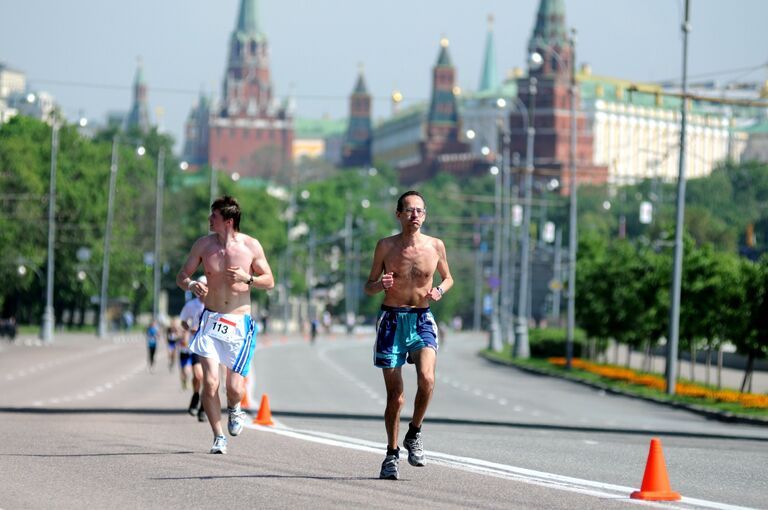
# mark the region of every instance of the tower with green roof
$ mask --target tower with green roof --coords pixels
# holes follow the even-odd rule
[[[371,96],[367,89],[361,66],[357,80],[349,101],[350,116],[342,151],[342,167],[352,167],[370,165],[372,160],[371,156],[372,140],[371,111]]]
[[[569,36],[565,21],[565,8],[563,0],[540,0],[534,28],[528,44],[528,55],[537,52],[544,57],[542,65],[538,70],[539,74],[548,75],[558,73],[570,76],[570,67],[573,63]],[[560,56],[560,62],[551,54],[554,50]]]
[[[231,117],[249,117],[268,114],[272,104],[272,86],[270,78],[268,42],[266,36],[261,30],[259,25],[257,0],[241,0],[235,28],[230,37],[227,68],[224,80],[222,114]]]
[[[269,64],[269,47],[266,35],[261,28],[257,0],[241,0],[234,29],[230,37],[228,56],[222,91],[222,98],[209,120],[208,153],[208,164],[219,170],[245,177],[258,177],[279,180],[292,163],[293,127],[291,115],[285,102],[281,105],[274,99]]]
[[[554,178],[558,180],[560,193],[568,194],[570,185],[571,100],[575,102],[576,118],[576,150],[577,178],[579,182],[602,183],[607,181],[608,168],[593,165],[593,139],[591,130],[580,104],[580,90],[576,85],[573,98],[571,94],[571,77],[575,67],[573,39],[566,25],[564,0],[540,0],[533,31],[528,44],[529,66],[528,75],[518,80],[518,97],[529,112],[533,112],[533,125],[535,132],[533,156],[535,169],[534,174],[535,179],[549,181]],[[526,158],[526,131],[527,119],[522,118],[527,112],[521,108],[512,112],[510,117],[511,151],[519,153],[522,159]],[[530,93],[530,83],[535,78],[535,96]]]
[[[433,80],[430,104],[426,117],[425,138],[420,144],[420,160],[414,164],[400,168],[400,179],[404,184],[427,180],[440,171],[451,171],[458,173],[471,171],[474,162],[466,158],[469,154],[469,146],[460,139],[461,126],[456,95],[458,91],[455,81],[456,73],[448,51],[449,43],[447,38],[443,37],[440,42],[440,49],[436,63],[433,69]],[[448,166],[456,167],[449,170]]]
[[[457,103],[455,95],[455,69],[452,63],[448,49],[449,43],[447,38],[443,37],[440,42],[440,49],[437,61],[433,69],[433,82],[430,106],[427,121],[427,135],[428,141],[433,140],[437,142],[456,140],[459,124]]]
[[[486,93],[496,90],[499,86],[499,81],[497,75],[496,55],[493,30],[493,15],[488,15],[488,32],[487,32],[485,48],[480,80],[477,93]]]

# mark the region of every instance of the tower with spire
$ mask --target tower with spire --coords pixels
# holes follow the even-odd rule
[[[371,104],[371,96],[368,92],[361,65],[357,80],[349,101],[350,112],[349,117],[349,122],[342,151],[342,167],[348,167],[363,166],[370,165],[372,161],[371,153],[372,145]]]
[[[234,30],[229,41],[229,50],[220,103],[212,109],[207,128],[207,137],[197,136],[197,143],[200,147],[190,147],[190,154],[206,155],[207,163],[217,170],[245,177],[249,176],[280,180],[292,162],[293,125],[288,106],[276,104],[270,74],[268,40],[259,23],[257,0],[241,0]],[[206,127],[198,114],[195,129],[202,130]]]
[[[420,143],[420,161],[412,165],[400,168],[400,180],[405,183],[411,183],[426,180],[441,171],[449,171],[455,174],[470,173],[474,163],[467,144],[460,139],[461,125],[458,111],[456,73],[450,57],[448,38],[442,37],[440,43],[440,49],[436,63],[433,69],[433,77],[431,98],[425,126],[426,138]]]
[[[147,86],[144,78],[142,58],[138,58],[136,71],[133,86],[133,96],[131,108],[125,120],[125,130],[137,129],[143,133],[148,132],[150,128],[149,111],[147,99]]]
[[[494,20],[493,15],[488,15],[488,32],[487,32],[485,48],[480,80],[478,88],[478,93],[483,93],[493,91],[499,86],[499,81],[497,75],[496,56],[493,29],[493,24]]]
[[[458,142],[459,127],[458,108],[456,98],[456,72],[451,60],[448,49],[449,43],[448,38],[442,37],[440,43],[440,49],[437,61],[433,69],[432,91],[430,106],[427,119],[427,153],[436,154],[444,149],[454,145]]]
[[[209,99],[204,92],[201,91],[196,105],[194,105],[189,114],[185,126],[185,137],[184,148],[182,154],[183,159],[194,168],[207,164],[208,160],[209,130],[209,123],[211,116],[211,105]]]
[[[571,97],[571,79],[575,64],[574,45],[565,23],[565,9],[563,0],[540,0],[534,28],[528,44],[528,56],[539,54],[534,64],[529,64],[528,76],[518,79],[518,96],[528,110],[533,112],[533,124],[535,128],[534,153],[535,178],[542,180],[558,179],[560,193],[568,195],[571,178],[570,170],[571,100],[576,101],[576,160],[579,181],[594,182],[604,182],[607,177],[607,168],[593,166],[593,137],[585,115],[580,107],[580,91],[577,85]],[[511,151],[519,153],[522,159],[526,158],[526,138],[524,112],[517,109],[510,114]],[[536,94],[533,100],[529,91],[532,77],[536,79]]]

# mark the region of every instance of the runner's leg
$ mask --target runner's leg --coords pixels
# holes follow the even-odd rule
[[[398,448],[398,440],[400,415],[405,399],[401,367],[396,368],[386,368],[382,369],[387,395],[387,402],[385,412],[385,425],[387,433],[388,443],[388,448],[393,449]]]
[[[410,352],[416,366],[417,376],[417,391],[414,404],[414,410],[412,422],[414,426],[421,427],[425,414],[433,393],[435,381],[436,351],[432,348],[426,347],[416,351]]]
[[[203,405],[209,421],[212,430],[215,436],[223,435],[221,424],[221,404],[219,394],[219,366],[216,360],[210,358],[200,357],[203,371],[202,391],[201,393]]]

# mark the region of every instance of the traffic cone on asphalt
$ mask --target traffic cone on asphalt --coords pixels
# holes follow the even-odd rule
[[[266,393],[262,397],[257,416],[253,421],[254,424],[263,425],[267,425],[269,426],[274,425],[271,414],[269,403],[269,399]]]
[[[249,381],[249,377],[246,376],[244,380],[244,391],[243,396],[240,403],[241,409],[245,410],[249,410],[251,406],[250,404],[249,391],[250,385]]]
[[[656,438],[652,438],[648,457],[644,475],[640,491],[636,491],[632,492],[630,497],[634,499],[658,501],[673,501],[680,500],[681,496],[679,493],[672,491],[668,477],[660,439]]]

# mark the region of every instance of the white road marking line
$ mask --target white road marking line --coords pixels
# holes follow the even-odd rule
[[[50,361],[44,362],[22,369],[10,374],[6,375],[6,380],[13,380],[17,378],[29,376],[41,371],[46,371],[53,367],[67,363],[80,360],[84,358],[109,352],[121,347],[120,345],[116,345],[116,343],[132,343],[142,339],[142,335],[133,335],[128,337],[119,337],[112,339],[115,343],[101,346],[94,350],[86,350],[77,354],[59,359],[55,361]]]
[[[36,401],[31,404],[36,407],[45,405],[58,404],[62,402],[68,402],[74,400],[86,400],[111,389],[116,385],[129,379],[144,371],[145,364],[143,363],[136,365],[132,371],[114,381],[95,386],[94,388],[88,389],[75,395],[68,395],[50,398],[46,401]]]
[[[466,457],[437,452],[429,451],[429,460],[435,464],[483,475],[507,479],[540,486],[598,497],[625,501],[629,503],[658,508],[681,509],[689,505],[695,508],[709,508],[719,510],[750,510],[746,507],[693,498],[685,497],[675,503],[652,502],[630,499],[629,494],[638,489],[618,485],[560,475]],[[272,433],[301,440],[372,453],[380,455],[385,448],[384,444],[356,438],[314,431],[294,429],[281,426],[263,426],[246,423],[246,427],[260,431]]]
[[[372,388],[366,383],[352,375],[349,371],[341,367],[327,355],[327,351],[338,350],[342,346],[334,348],[333,347],[320,349],[317,356],[327,365],[337,372],[343,377],[351,382],[369,396],[373,400],[380,404],[386,401],[385,397],[379,392]]]

